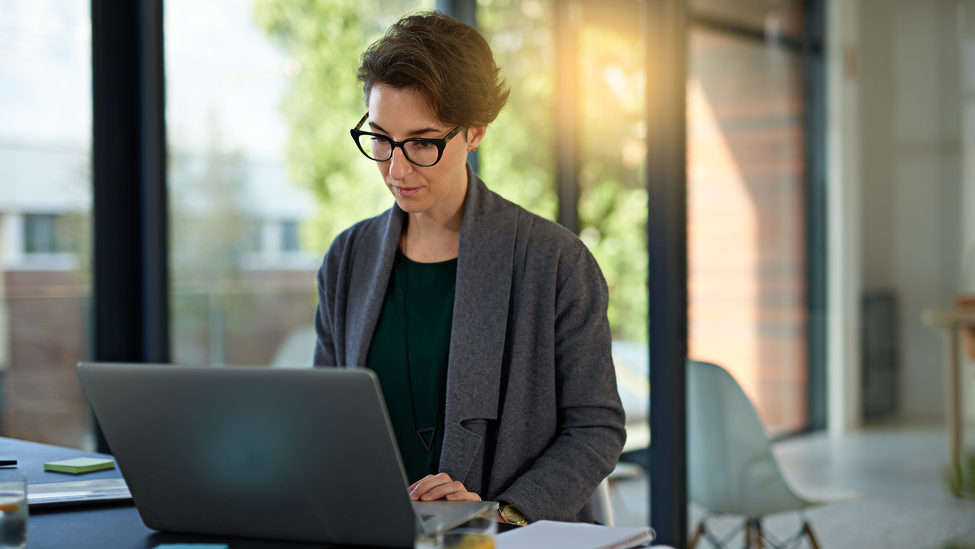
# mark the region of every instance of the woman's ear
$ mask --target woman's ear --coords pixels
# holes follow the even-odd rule
[[[478,126],[474,127],[468,128],[467,137],[467,150],[470,151],[476,150],[479,144],[485,135],[487,126]]]

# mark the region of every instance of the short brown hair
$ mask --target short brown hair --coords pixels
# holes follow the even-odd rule
[[[362,83],[367,103],[372,88],[379,83],[397,89],[415,89],[425,97],[434,116],[445,124],[473,127],[486,125],[494,121],[507,100],[509,91],[485,39],[473,28],[448,15],[435,11],[406,16],[393,25],[382,38],[371,45],[363,54],[357,76]]]

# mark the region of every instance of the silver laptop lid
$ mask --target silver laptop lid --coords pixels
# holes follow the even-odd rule
[[[156,530],[412,548],[416,518],[406,491],[407,482],[375,374],[366,369],[278,369],[233,367],[201,368],[160,365],[79,363],[78,375],[145,525]]]

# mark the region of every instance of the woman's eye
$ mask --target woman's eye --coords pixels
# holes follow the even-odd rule
[[[423,148],[427,148],[435,146],[431,143],[426,141],[417,141],[413,143],[415,144],[415,146],[422,149]]]

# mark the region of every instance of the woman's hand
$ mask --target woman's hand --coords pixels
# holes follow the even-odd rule
[[[480,495],[467,491],[461,482],[452,480],[445,472],[435,475],[429,475],[418,481],[409,487],[409,495],[412,501],[429,501],[443,499],[450,501],[481,501]]]

